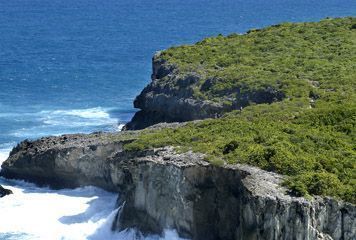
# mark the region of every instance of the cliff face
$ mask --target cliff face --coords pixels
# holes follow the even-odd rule
[[[160,51],[152,58],[152,68],[151,83],[147,85],[134,101],[134,107],[140,109],[134,116],[130,122],[126,124],[125,129],[130,130],[135,130],[142,129],[155,124],[163,122],[182,122],[208,118],[213,118],[230,111],[235,110],[248,105],[252,102],[257,103],[270,103],[281,100],[285,97],[283,93],[271,87],[252,91],[248,91],[240,94],[240,89],[235,89],[233,92],[239,92],[239,98],[220,99],[220,101],[203,100],[194,95],[194,87],[204,92],[209,89],[218,79],[211,78],[205,79],[196,72],[181,72],[178,67],[169,63],[160,56]],[[230,95],[232,92],[227,92],[222,95]]]
[[[96,134],[92,135],[71,135],[60,137],[45,138],[32,142],[24,141],[11,152],[9,159],[2,166],[2,176],[31,180],[40,183],[47,183],[55,187],[73,187],[87,185],[93,185],[121,193],[118,204],[125,204],[113,225],[113,229],[122,229],[128,227],[136,227],[142,231],[160,233],[163,228],[175,228],[181,236],[193,239],[309,239],[354,239],[356,235],[356,210],[354,205],[328,198],[316,198],[310,201],[303,198],[292,197],[286,194],[286,189],[280,186],[282,176],[243,165],[213,166],[205,162],[203,154],[191,153],[177,153],[173,148],[168,147],[147,151],[128,152],[123,147],[127,140],[118,140],[122,134]]]
[[[86,136],[77,134],[75,135],[68,135],[61,137],[54,137],[42,138],[36,141],[31,142],[26,140],[22,142],[11,151],[10,156],[2,165],[1,175],[10,178],[16,178],[23,179],[34,182],[41,185],[49,185],[54,188],[76,187],[87,185],[94,185],[110,191],[116,191],[115,187],[107,176],[109,166],[106,161],[111,155],[122,149],[122,142],[108,142],[109,135],[95,134]]]
[[[153,58],[152,63],[153,69],[152,77],[152,82],[147,86],[143,90],[136,98],[134,102],[134,107],[142,110],[136,113],[131,121],[127,124],[125,128],[131,130],[142,129],[160,122],[181,122],[206,118],[215,116],[215,114],[224,111],[224,106],[207,100],[206,101],[198,100],[193,97],[193,86],[200,80],[200,76],[194,73],[187,75],[180,75],[178,69],[174,66],[161,59],[158,52]]]

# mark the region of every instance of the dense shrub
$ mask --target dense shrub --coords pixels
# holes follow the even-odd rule
[[[205,39],[193,45],[175,47],[162,52],[161,58],[179,67],[181,74],[195,72],[201,76],[201,82],[197,83],[194,87],[197,98],[208,99],[220,102],[232,101],[241,95],[269,88],[279,91],[285,96],[292,98],[310,97],[316,99],[321,97],[325,100],[332,96],[328,94],[321,94],[327,90],[333,96],[342,94],[345,96],[354,95],[353,89],[346,87],[355,84],[353,80],[356,79],[355,64],[356,60],[355,47],[356,32],[353,26],[356,24],[356,18],[343,18],[339,19],[326,19],[316,23],[303,23],[297,24],[285,23],[254,31],[250,31],[246,34],[242,35],[219,36]],[[203,84],[209,80],[208,86]]]
[[[207,79],[215,78],[207,88],[197,88],[197,96],[224,102],[237,99],[236,92],[253,91],[270,86],[285,93],[283,100],[269,104],[253,104],[240,111],[233,111],[218,119],[205,120],[197,123],[191,123],[176,129],[145,130],[138,139],[127,145],[126,149],[144,149],[169,145],[178,146],[182,149],[205,153],[208,160],[217,165],[241,163],[254,165],[266,170],[281,173],[290,177],[285,183],[295,195],[309,195],[313,194],[334,196],[356,203],[356,133],[356,44],[355,17],[341,19],[327,19],[317,23],[290,24],[286,23],[241,35],[220,36],[206,39],[194,45],[172,48],[163,52],[162,57],[168,61],[178,65],[182,73],[196,71]],[[204,84],[204,79],[198,84]]]

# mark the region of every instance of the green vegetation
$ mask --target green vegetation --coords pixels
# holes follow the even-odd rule
[[[356,87],[356,18],[343,18],[341,19],[327,19],[317,23],[306,23],[296,24],[286,23],[259,30],[253,30],[244,35],[220,36],[206,39],[192,46],[175,47],[165,51],[160,55],[170,63],[176,65],[181,73],[195,72],[203,76],[201,82],[194,86],[197,97],[212,99],[216,101],[237,101],[242,92],[253,92],[270,86],[284,94],[283,100],[269,104],[252,104],[240,111],[229,112],[223,118],[206,120],[196,123],[190,123],[177,129],[144,130],[137,140],[125,146],[127,150],[133,150],[172,145],[183,150],[189,149],[206,154],[207,160],[217,165],[241,163],[254,165],[266,170],[280,173],[289,176],[285,183],[295,195],[312,194],[334,196],[356,204]],[[207,79],[214,79],[208,87],[202,87]]]
[[[208,99],[226,103],[234,99],[239,99],[245,93],[256,92],[270,87],[290,98],[315,97],[322,95],[325,99],[330,98],[330,94],[319,94],[324,91],[339,91],[348,96],[355,93],[348,86],[355,84],[356,74],[355,68],[356,60],[356,18],[345,18],[341,19],[326,19],[318,23],[304,23],[298,24],[286,23],[277,25],[260,30],[253,30],[244,35],[220,36],[206,39],[194,45],[177,47],[162,52],[161,57],[179,68],[182,74],[195,72],[202,76],[201,81],[194,87],[196,98]]]

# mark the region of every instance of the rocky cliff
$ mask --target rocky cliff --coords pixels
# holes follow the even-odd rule
[[[216,114],[224,110],[224,106],[210,101],[197,100],[193,95],[193,87],[201,78],[197,73],[185,74],[180,74],[179,69],[175,66],[170,64],[163,59],[160,58],[160,51],[153,57],[152,64],[152,74],[151,76],[152,82],[144,88],[142,92],[138,95],[134,101],[134,108],[142,109],[135,114],[133,118],[124,128],[131,130],[138,129],[142,129],[160,122],[181,122],[212,117]]]
[[[3,188],[0,184],[0,198],[1,198],[7,195],[12,194],[12,191],[8,189]]]
[[[220,80],[218,79],[205,77],[195,71],[181,71],[178,66],[167,61],[161,57],[161,52],[157,52],[152,59],[152,68],[151,83],[147,85],[134,101],[134,107],[140,109],[134,116],[130,122],[126,124],[124,129],[131,130],[135,130],[142,129],[155,124],[163,122],[182,122],[208,118],[215,118],[227,112],[245,107],[251,103],[270,103],[281,100],[286,96],[282,92],[270,86],[256,90],[248,90],[242,93],[240,88],[229,90],[223,92],[224,97],[220,96],[213,101],[208,99],[200,99],[194,92],[196,88],[200,92],[204,92],[208,90]],[[236,93],[238,93],[238,97],[235,97]]]
[[[204,155],[190,152],[178,153],[173,147],[168,147],[144,151],[126,151],[124,145],[136,136],[134,131],[125,133],[112,134],[71,135],[44,138],[31,142],[26,140],[13,149],[8,160],[3,163],[1,175],[6,177],[26,179],[42,184],[49,184],[56,188],[93,185],[121,193],[118,204],[124,206],[113,225],[113,229],[122,229],[128,227],[135,227],[146,233],[152,232],[159,233],[165,228],[175,228],[181,236],[199,240],[220,239],[315,239],[356,239],[356,209],[354,205],[329,198],[315,198],[310,200],[289,196],[286,189],[280,186],[283,176],[244,165],[213,166],[204,161]]]

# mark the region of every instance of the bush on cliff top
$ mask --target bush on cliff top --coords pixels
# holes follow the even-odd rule
[[[201,81],[191,86],[194,90],[196,98],[207,99],[225,103],[238,99],[242,100],[246,94],[265,90],[269,88],[279,92],[281,96],[292,98],[321,97],[325,99],[330,98],[329,94],[319,94],[325,91],[334,91],[345,94],[355,94],[349,86],[355,84],[356,74],[355,68],[356,58],[355,50],[356,36],[356,18],[344,18],[340,19],[326,19],[316,23],[303,23],[297,24],[285,23],[258,30],[250,31],[246,34],[242,35],[233,34],[227,37],[221,36],[206,39],[194,45],[175,47],[162,52],[160,58],[179,68],[180,74],[184,75],[193,72],[201,76]]]
[[[355,132],[356,120],[356,99],[355,95],[356,73],[356,40],[355,17],[342,19],[329,19],[316,23],[291,24],[287,23],[260,30],[255,30],[243,35],[220,36],[206,39],[192,46],[177,47],[164,51],[161,56],[171,63],[177,65],[182,73],[196,71],[208,78],[218,79],[208,88],[198,91],[200,96],[217,100],[222,99],[241,86],[246,89],[256,89],[270,85],[284,92],[286,97],[282,101],[269,104],[250,105],[242,110],[229,113],[222,118],[205,120],[197,123],[191,123],[177,129],[145,130],[138,139],[125,146],[127,150],[151,148],[169,145],[180,147],[182,151],[190,149],[194,151],[206,153],[207,159],[215,163],[219,159],[231,164],[242,163],[254,165],[266,170],[280,173],[290,176],[285,183],[295,195],[313,194],[335,196],[356,204],[356,136]]]

